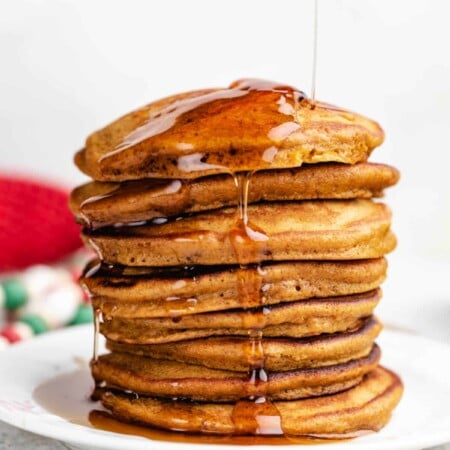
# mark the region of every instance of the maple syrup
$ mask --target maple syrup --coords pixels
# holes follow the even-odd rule
[[[282,435],[276,432],[271,435],[225,435],[205,434],[189,433],[168,431],[151,427],[122,422],[115,419],[108,413],[104,411],[92,410],[89,415],[89,421],[93,427],[98,429],[122,434],[145,437],[152,440],[182,443],[203,444],[216,444],[241,446],[246,445],[316,445],[337,442],[341,443],[348,439],[361,435],[362,433],[337,436],[296,436]],[[275,416],[263,416],[261,413],[259,421],[266,417],[270,418]],[[276,424],[273,429],[277,431]],[[267,424],[263,427],[267,430]],[[242,420],[248,420],[246,417]]]
[[[99,344],[100,326],[103,320],[103,316],[102,311],[98,308],[94,310],[94,330],[93,351],[93,356],[92,358],[93,362],[97,362],[99,354]]]
[[[248,331],[248,339],[243,344],[243,352],[247,360],[249,371],[247,386],[248,399],[240,400],[235,403],[232,413],[232,420],[234,424],[236,435],[248,434],[255,435],[283,435],[281,416],[275,405],[267,397],[267,382],[268,376],[265,369],[265,360],[263,340],[263,331],[266,321],[266,315],[263,311],[263,298],[262,294],[263,270],[260,265],[266,250],[266,244],[269,238],[263,231],[250,223],[248,215],[248,195],[252,172],[233,174],[238,196],[236,225],[229,232],[229,238],[232,244],[240,269],[237,273],[237,290],[241,307],[246,313],[243,320],[243,325]]]
[[[36,387],[33,392],[33,399],[44,409],[72,423],[90,427],[89,414],[93,407],[102,408],[99,404],[94,404],[90,399],[91,393],[94,387],[94,381],[92,380],[87,361],[80,364],[81,367],[70,372],[55,376],[45,381]]]
[[[70,372],[55,376],[36,387],[33,393],[33,399],[45,410],[74,424],[127,435],[141,436],[152,440],[185,443],[239,445],[288,445],[292,444],[311,445],[335,442],[361,435],[361,433],[337,436],[294,436],[282,435],[264,436],[258,435],[254,436],[244,435],[217,435],[193,434],[162,430],[146,426],[121,422],[113,418],[102,406],[99,402],[92,402],[90,393],[93,389],[93,381],[87,366],[87,362],[81,361],[81,367]]]
[[[87,229],[92,230],[112,225],[116,227],[121,224],[113,223],[103,223],[90,220],[85,212],[89,209],[103,208],[102,201],[106,199],[112,199],[120,201],[126,201],[133,198],[144,191],[159,201],[164,206],[161,210],[156,207],[152,210],[147,211],[147,216],[157,222],[154,223],[164,223],[166,215],[172,215],[171,211],[176,211],[185,208],[189,202],[189,186],[181,180],[148,179],[150,180],[130,181],[114,185],[104,193],[100,195],[94,195],[87,198],[81,203],[80,208],[81,215],[83,219],[83,224]],[[166,199],[170,195],[170,202]],[[134,222],[135,225],[141,222]]]
[[[184,298],[175,296],[171,296],[165,298],[164,306],[167,313],[172,319],[175,322],[179,321],[183,315],[187,315],[192,314],[196,312],[197,298],[193,297]]]
[[[312,68],[311,91],[311,102],[313,108],[316,101],[316,88],[317,66],[317,57],[318,35],[318,0],[314,0],[314,7],[313,38],[313,45],[312,64]]]
[[[262,116],[260,122],[254,124],[270,138],[275,144],[283,140],[300,127],[295,121],[287,119],[286,115],[292,119],[295,108],[302,100],[306,100],[306,94],[290,86],[267,80],[257,79],[242,79],[234,82],[226,89],[212,90],[202,94],[179,99],[162,109],[150,114],[145,124],[137,128],[127,135],[114,150],[101,157],[99,163],[119,154],[128,149],[167,132],[171,133],[176,136],[181,134],[192,142],[177,142],[176,147],[186,154],[179,157],[177,164],[183,172],[193,172],[212,169],[225,169],[225,172],[233,171],[233,160],[226,160],[223,154],[219,164],[209,162],[207,155],[201,152],[187,153],[195,149],[202,150],[197,141],[196,133],[186,133],[185,128],[191,129],[193,124],[204,117],[204,106],[214,106],[216,111],[220,111],[227,107],[231,110],[242,107],[242,96],[248,104],[253,104],[257,107],[263,98],[265,110],[259,111]],[[267,107],[271,102],[266,99],[273,99],[271,111]],[[261,155],[254,155],[252,160],[261,159]],[[234,158],[235,152],[231,151],[229,157]],[[214,138],[214,130],[210,130],[211,138]],[[208,115],[212,115],[212,111],[208,111]]]
[[[280,414],[276,407],[266,396],[267,374],[265,368],[265,360],[263,338],[263,331],[269,309],[263,311],[264,305],[262,291],[263,270],[260,264],[265,254],[268,237],[265,232],[251,223],[248,216],[248,195],[252,172],[235,172],[232,158],[221,157],[221,168],[233,176],[237,194],[237,208],[235,225],[228,231],[228,237],[234,250],[239,267],[237,271],[237,290],[241,307],[246,313],[243,320],[243,325],[248,331],[248,339],[244,341],[244,352],[248,367],[248,398],[238,401],[233,408],[232,418],[237,434],[274,435],[282,435],[283,431]],[[271,111],[261,111],[263,121],[255,126],[266,128],[266,134],[270,144],[262,154],[255,154],[248,152],[249,157],[258,163],[262,160],[270,163],[277,155],[277,143],[281,142],[300,127],[294,119],[294,112],[299,103],[305,98],[304,94],[290,87],[263,80],[240,80],[231,84],[228,90],[215,91],[199,96],[178,101],[153,117],[143,126],[136,129],[112,152],[101,159],[113,157],[145,140],[151,139],[165,132],[177,133],[177,128],[192,122],[202,114],[202,108],[206,103],[215,102],[218,109],[225,102],[231,102],[238,97],[248,96],[247,101],[255,101],[262,95],[273,99]],[[187,172],[215,168],[219,166],[199,152],[178,157],[177,166]],[[196,299],[185,299],[174,296],[166,299],[166,310],[173,319],[177,319],[181,315],[195,312]],[[126,233],[126,229],[117,227],[101,228],[102,233]],[[99,326],[95,326],[95,342],[98,338]],[[87,199],[87,203],[98,201],[99,198]],[[94,362],[98,356],[94,352]],[[270,121],[266,113],[270,113]]]
[[[94,410],[89,413],[89,421],[95,428],[107,431],[118,433],[144,437],[158,441],[165,441],[182,443],[234,445],[241,446],[245,445],[253,446],[257,445],[261,446],[265,445],[269,446],[274,445],[313,445],[337,443],[344,444],[346,441],[373,433],[373,430],[362,430],[357,432],[341,434],[296,436],[284,434],[257,435],[226,435],[204,434],[177,432],[172,432],[151,427],[117,421],[108,412],[102,411]]]
[[[196,178],[200,172],[209,173],[233,173],[263,169],[276,163],[279,149],[289,147],[288,138],[302,127],[295,117],[300,108],[311,108],[311,103],[304,93],[293,87],[265,80],[243,79],[232,83],[228,88],[201,91],[185,95],[165,106],[156,110],[146,107],[134,112],[133,117],[137,120],[136,125],[116,146],[96,160],[98,170],[114,179],[123,167],[127,167],[128,179],[142,178],[142,172],[149,178]],[[301,162],[292,154],[291,166],[298,166]],[[246,129],[245,134],[239,132]]]

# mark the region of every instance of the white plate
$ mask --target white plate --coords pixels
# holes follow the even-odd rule
[[[112,450],[187,449],[197,448],[198,444],[152,441],[145,438],[107,432],[76,424],[45,409],[34,399],[32,392],[56,376],[79,370],[81,382],[71,386],[60,385],[61,402],[75,399],[74,416],[93,407],[85,400],[92,384],[88,375],[86,363],[91,356],[92,326],[79,326],[47,334],[29,341],[13,346],[0,354],[0,420],[25,430],[65,442],[75,448]],[[313,448],[362,450],[373,449],[418,449],[450,442],[450,378],[448,374],[448,362],[450,358],[450,346],[416,335],[394,330],[385,330],[379,340],[383,353],[383,364],[397,371],[405,382],[405,394],[390,423],[380,432],[341,443],[318,444]],[[201,449],[230,449],[235,450],[237,446],[204,444]],[[257,445],[253,449],[270,449],[265,445]],[[84,369],[80,369],[80,361],[85,361]],[[287,448],[292,449],[302,446],[294,445]]]

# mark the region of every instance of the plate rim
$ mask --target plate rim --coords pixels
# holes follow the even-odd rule
[[[154,440],[137,436],[128,435],[89,428],[79,424],[69,422],[58,416],[49,412],[43,415],[38,415],[25,411],[10,411],[0,408],[0,420],[8,425],[61,442],[98,449],[122,450],[126,446],[135,450],[148,450],[150,445],[154,443],[161,449],[179,448],[183,447],[188,448],[200,445],[203,449],[236,448],[236,445],[216,444],[197,444]],[[364,438],[352,441],[352,446],[347,446],[348,442],[335,442],[327,444],[317,444],[316,448],[325,448],[330,450],[348,448],[355,450],[362,449],[378,450],[392,448],[400,450],[407,449],[420,449],[450,443],[450,425],[448,430],[433,429],[431,435],[423,433],[419,435],[415,434],[388,440],[384,442],[365,442]],[[20,342],[0,352],[0,368],[3,361],[15,356],[15,354],[25,351],[32,351],[34,347],[45,346],[46,341],[52,341],[56,338],[60,339],[77,333],[82,334],[92,330],[92,324],[85,324],[53,331],[26,341]],[[430,344],[450,353],[450,345],[442,341],[416,333],[395,329],[385,329],[382,336],[408,336],[408,338]],[[250,445],[253,450],[268,450],[274,447],[269,445]],[[444,417],[441,422],[450,424],[450,409],[448,417]],[[289,448],[305,448],[305,445],[289,445]],[[45,410],[33,400],[30,392],[30,397],[34,404]],[[55,418],[56,420],[53,424],[49,418]],[[61,375],[69,370],[60,370]],[[71,430],[70,434],[63,434]]]

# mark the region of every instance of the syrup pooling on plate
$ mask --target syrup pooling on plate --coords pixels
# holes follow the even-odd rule
[[[94,410],[89,415],[89,420],[93,427],[101,430],[130,435],[135,436],[141,436],[156,441],[164,441],[181,443],[202,444],[216,444],[240,446],[269,445],[315,445],[331,443],[338,441],[342,443],[345,439],[349,439],[361,435],[358,433],[354,433],[346,435],[334,436],[309,436],[266,435],[264,436],[202,434],[197,434],[177,432],[176,433],[155,428],[138,426],[138,424],[130,424],[119,421],[115,419],[107,412]]]
[[[129,133],[110,151],[102,156],[98,161],[100,165],[128,165],[132,171],[134,164],[148,168],[148,176],[161,178],[165,168],[176,166],[188,178],[196,177],[195,172],[212,170],[217,173],[228,173],[243,170],[255,170],[270,166],[276,158],[278,149],[290,135],[301,127],[296,118],[296,111],[300,106],[311,107],[304,93],[292,87],[266,80],[244,79],[232,83],[229,88],[202,91],[188,94],[184,97],[154,111],[145,107],[134,113],[138,117],[143,116],[139,125]],[[218,152],[214,147],[215,139],[231,139],[244,127],[249,136],[238,151],[231,143],[227,150]],[[148,154],[140,156],[140,146],[143,142],[150,150]],[[170,152],[162,141],[162,137],[170,139]],[[127,158],[132,154],[142,160],[133,162]],[[255,145],[257,139],[259,144]]]
[[[33,390],[33,399],[45,410],[71,423],[85,427],[91,427],[106,431],[144,437],[152,440],[173,442],[207,444],[240,445],[280,445],[299,444],[306,445],[311,444],[331,443],[335,438],[340,440],[355,437],[369,432],[359,432],[346,435],[333,435],[312,437],[278,436],[238,436],[207,434],[193,434],[178,432],[172,432],[146,426],[122,422],[115,419],[105,410],[93,409],[93,402],[89,400],[88,392],[93,390],[92,379],[87,368],[83,363],[83,368],[60,374],[42,382]],[[101,408],[100,404],[96,403],[94,408]],[[60,399],[64,397],[64,403]]]

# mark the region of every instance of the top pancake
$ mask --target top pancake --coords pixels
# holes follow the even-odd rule
[[[70,199],[70,207],[78,222],[88,227],[97,228],[118,223],[127,223],[210,210],[237,204],[237,190],[232,177],[228,175],[214,175],[193,180],[166,180],[152,179],[115,183],[91,182],[78,187],[72,193]],[[293,169],[267,170],[252,174],[248,196],[248,202],[329,199],[369,198],[381,196],[384,189],[396,183],[399,177],[398,171],[388,165],[369,163],[361,163],[353,165],[332,163],[308,165]]]
[[[232,84],[229,88],[200,90],[176,95],[154,102],[124,116],[88,137],[85,148],[76,153],[75,162],[84,173],[99,181],[120,181],[147,178],[195,178],[211,174],[268,169],[298,167],[303,163],[340,162],[352,164],[366,160],[373,149],[382,143],[384,135],[378,124],[360,115],[319,102],[311,103],[303,93],[291,87],[260,80],[241,80]]]

